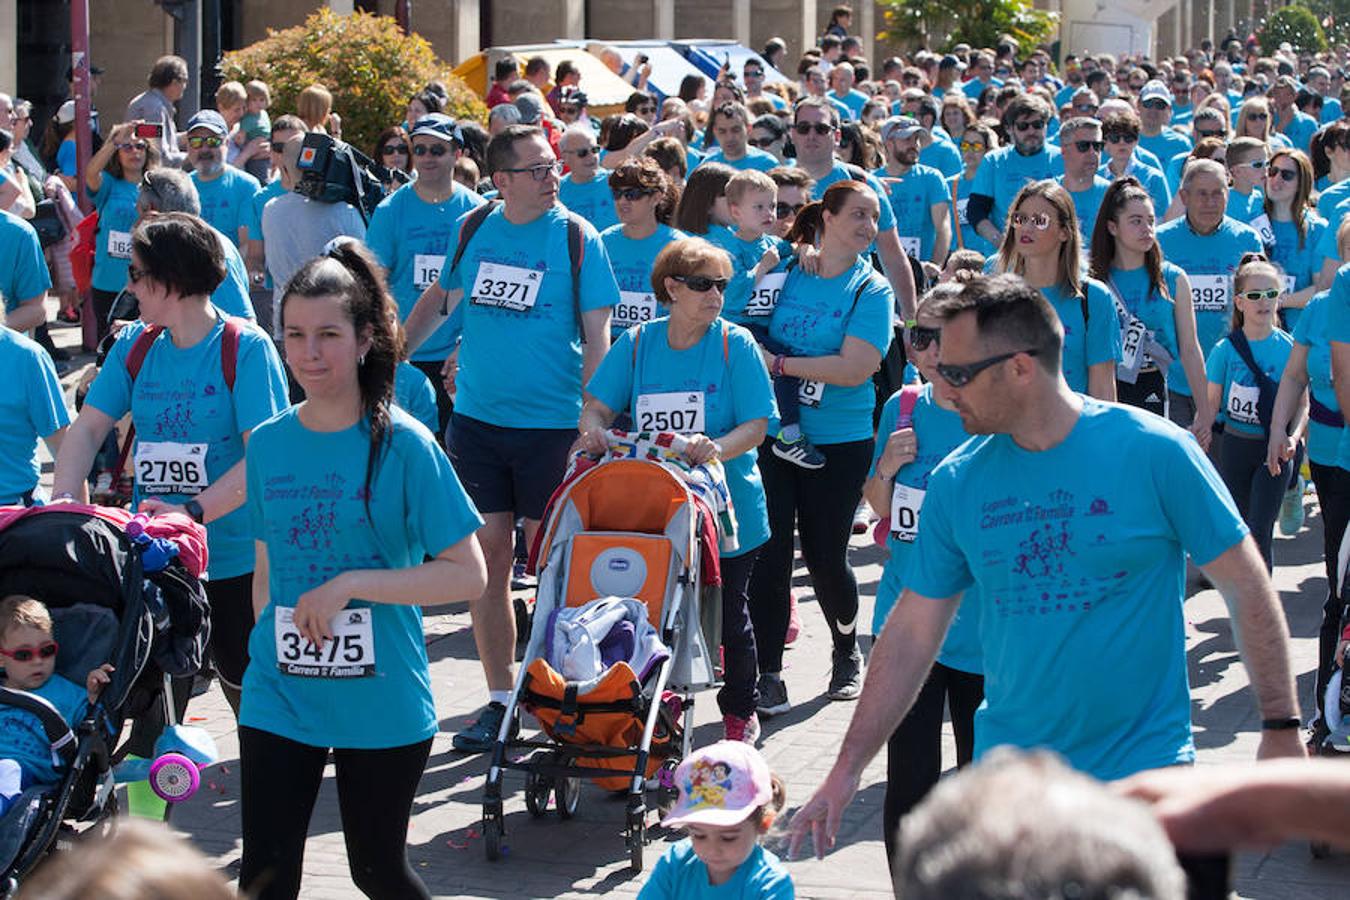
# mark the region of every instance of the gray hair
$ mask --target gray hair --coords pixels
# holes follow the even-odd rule
[[[198,192],[189,175],[181,170],[166,168],[155,168],[146,172],[142,179],[137,204],[138,212],[156,211],[161,213],[180,212],[200,216],[201,206]]]
[[[1209,174],[1216,178],[1226,187],[1228,182],[1228,174],[1223,164],[1213,159],[1188,159],[1184,166],[1180,189],[1187,190],[1195,178],[1204,174]]]
[[[896,869],[896,895],[907,900],[1062,900],[1182,900],[1186,895],[1185,878],[1170,842],[1159,823],[1142,803],[1116,795],[1101,783],[1070,769],[1052,753],[1001,749],[988,754],[981,763],[943,781],[900,823]]]

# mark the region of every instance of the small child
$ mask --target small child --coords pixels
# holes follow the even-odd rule
[[[55,707],[72,727],[82,718],[87,708],[110,680],[111,665],[105,664],[89,672],[84,689],[54,672],[58,647],[52,636],[52,619],[47,609],[39,600],[23,595],[10,595],[0,601],[0,664],[4,671],[0,684],[7,688],[24,691],[45,699]],[[4,813],[23,790],[33,785],[56,784],[60,779],[52,760],[51,745],[40,722],[33,714],[15,707],[0,705],[0,814]]]
[[[709,240],[729,253],[734,273],[724,293],[723,318],[746,327],[770,353],[786,355],[787,349],[770,338],[768,325],[786,278],[787,261],[793,254],[792,246],[771,233],[777,223],[776,210],[777,186],[769,176],[758,171],[737,172],[727,183],[725,190],[728,212],[734,228],[709,230]],[[802,433],[800,427],[800,379],[779,374],[772,379],[779,411],[780,427],[773,444],[774,454],[809,470],[824,467],[825,457]]]
[[[260,139],[271,140],[271,125],[267,110],[270,104],[270,90],[267,84],[260,80],[252,80],[245,85],[246,99],[246,110],[234,135],[234,140],[241,149],[249,142]],[[265,153],[248,161],[244,167],[247,172],[257,178],[262,185],[267,183],[270,164],[270,155]]]
[[[683,827],[690,836],[672,846],[656,865],[637,900],[691,900],[703,897],[771,898],[785,900],[795,897],[794,883],[776,856],[759,845],[759,838],[767,832],[786,801],[784,787],[755,748],[743,742],[723,740],[694,752],[677,767],[674,777],[679,793],[676,805],[662,824],[666,827]]]
[[[976,250],[960,249],[950,253],[938,279],[938,283],[965,280],[960,276],[960,272],[967,272],[971,275],[978,275],[982,273],[986,258]]]

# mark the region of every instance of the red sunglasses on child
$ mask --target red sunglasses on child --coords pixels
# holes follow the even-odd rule
[[[54,641],[47,641],[36,647],[28,646],[21,646],[11,651],[0,648],[0,654],[18,662],[29,662],[36,656],[42,659],[47,659],[56,655],[58,651],[58,644]]]

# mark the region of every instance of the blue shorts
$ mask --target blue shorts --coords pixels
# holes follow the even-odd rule
[[[517,516],[537,520],[543,517],[549,498],[561,482],[566,469],[568,452],[577,438],[576,429],[534,429],[497,426],[454,412],[446,432],[447,452],[457,474],[480,513],[512,512]]]

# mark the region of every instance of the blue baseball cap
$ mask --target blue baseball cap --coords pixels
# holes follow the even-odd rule
[[[440,113],[430,113],[415,121],[410,137],[427,136],[433,137],[462,146],[464,142],[462,132],[454,118]]]
[[[207,109],[200,111],[191,117],[186,126],[186,131],[189,132],[196,128],[205,128],[223,137],[228,135],[229,128],[221,114],[215,110]]]

